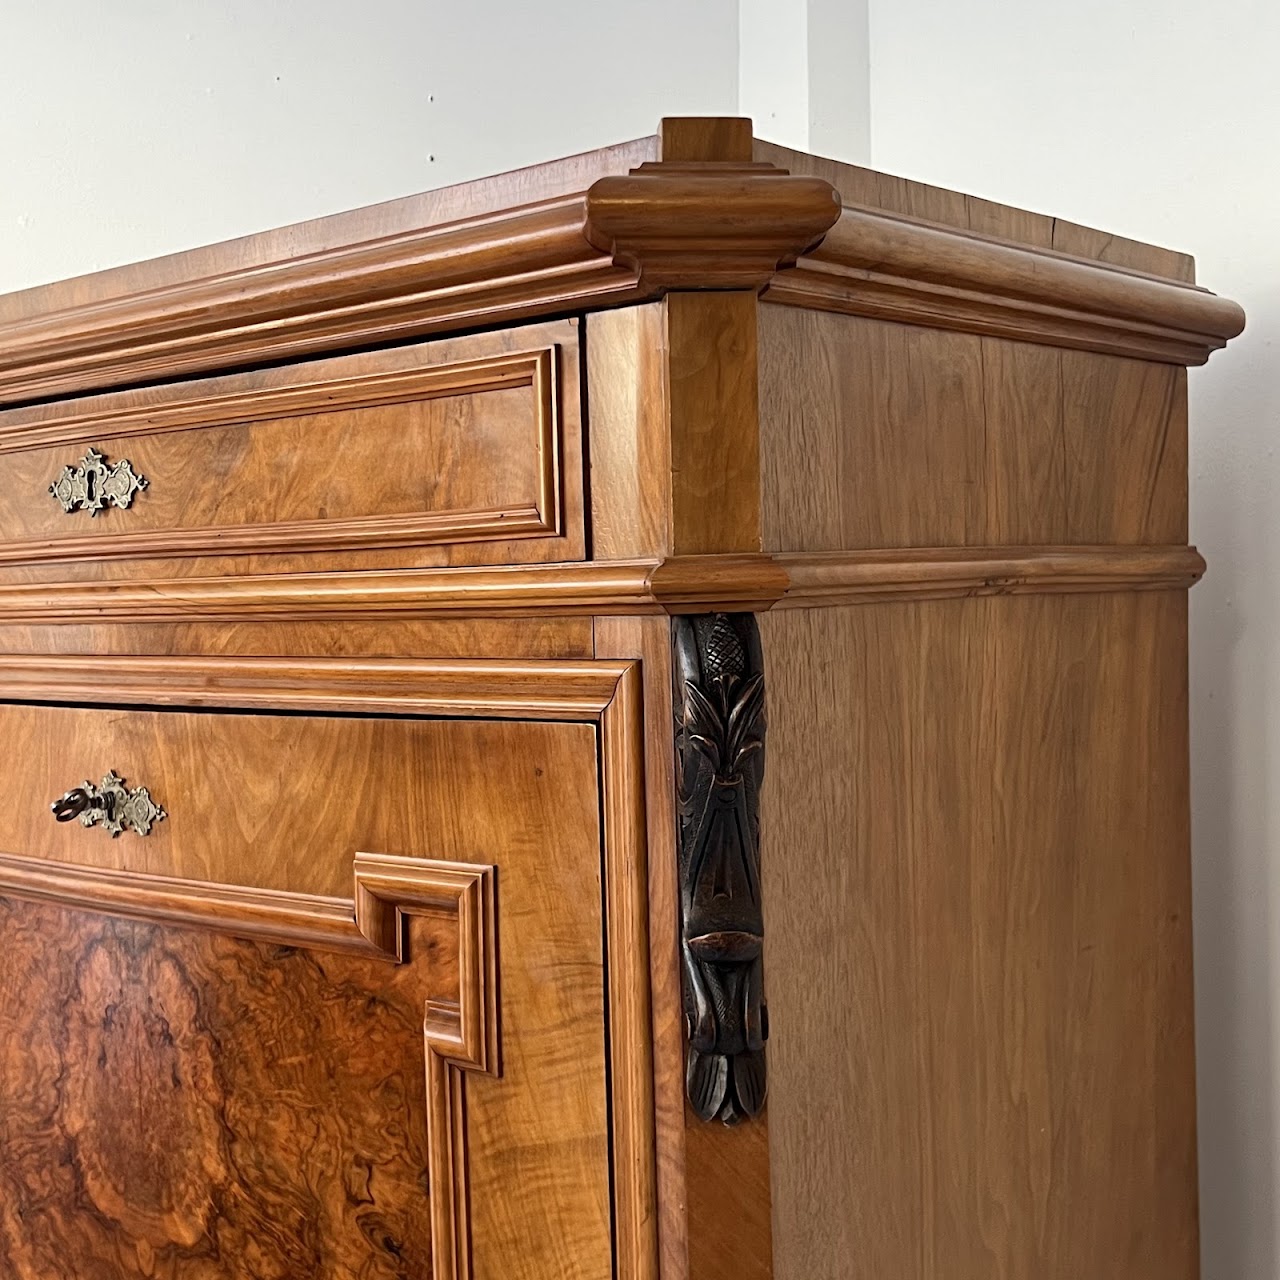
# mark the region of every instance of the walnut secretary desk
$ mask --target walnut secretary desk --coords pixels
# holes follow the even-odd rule
[[[0,298],[0,723],[8,819],[0,844],[0,1277],[21,1280],[1189,1280],[1198,1274],[1188,818],[1186,592],[1204,568],[1187,535],[1186,372],[1242,329],[1240,308],[1196,286],[1186,256],[765,143],[740,119],[677,119],[652,137],[502,176]]]

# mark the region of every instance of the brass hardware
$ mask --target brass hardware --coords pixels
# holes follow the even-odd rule
[[[89,511],[92,518],[108,504],[125,510],[130,506],[136,493],[149,485],[146,477],[137,475],[127,459],[108,465],[104,455],[91,447],[77,467],[64,466],[62,473],[48,488],[69,515],[78,509]]]
[[[112,771],[107,774],[98,788],[86,780],[82,787],[70,791],[50,806],[57,822],[66,822],[78,817],[82,825],[87,828],[99,824],[115,838],[128,826],[140,836],[147,836],[155,823],[168,817],[165,810],[154,803],[146,787],[128,788],[122,779]]]

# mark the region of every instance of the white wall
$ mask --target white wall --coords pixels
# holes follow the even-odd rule
[[[1280,8],[1271,0],[986,0],[871,0],[872,163],[883,168],[1193,252],[1202,284],[1241,301],[1250,317],[1245,335],[1192,376],[1192,535],[1209,561],[1208,577],[1191,592],[1195,901],[1204,1280],[1270,1280],[1280,1274],[1277,1161],[1280,1156],[1280,1026],[1276,1006],[1280,946],[1276,928],[1280,871],[1280,472],[1274,444],[1280,413]]]
[[[867,151],[866,0],[461,0],[12,0],[0,2],[0,293],[306,219],[652,133],[663,115],[753,113],[775,141],[863,161]]]
[[[857,160],[866,155],[866,0],[487,0],[111,0],[0,0],[0,292],[208,243],[652,133],[663,115],[756,113],[780,142]]]
[[[626,2],[420,0],[0,0],[0,292],[350,208],[654,132],[663,114],[733,114],[737,105],[737,0],[649,0]]]

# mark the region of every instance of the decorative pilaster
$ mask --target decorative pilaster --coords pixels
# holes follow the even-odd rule
[[[673,627],[681,908],[681,940],[688,1039],[686,1072],[688,1099],[699,1116],[732,1124],[761,1111],[766,1095],[765,1041],[768,1033],[763,976],[763,927],[760,872],[759,799],[764,770],[765,700],[762,652],[754,615],[717,613],[675,618]]]

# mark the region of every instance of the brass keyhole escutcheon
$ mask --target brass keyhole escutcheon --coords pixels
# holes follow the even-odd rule
[[[127,828],[142,836],[148,835],[156,822],[163,821],[167,816],[165,810],[155,803],[146,787],[129,788],[113,770],[105,776],[98,787],[87,781],[81,787],[71,790],[52,803],[51,810],[57,822],[68,822],[78,818],[84,828],[100,825],[115,838]]]
[[[124,459],[109,465],[101,451],[91,448],[77,466],[64,466],[63,471],[49,487],[49,491],[59,502],[68,515],[82,509],[94,517],[108,505],[127,510],[138,492],[148,487],[148,479],[134,472],[128,459]]]

